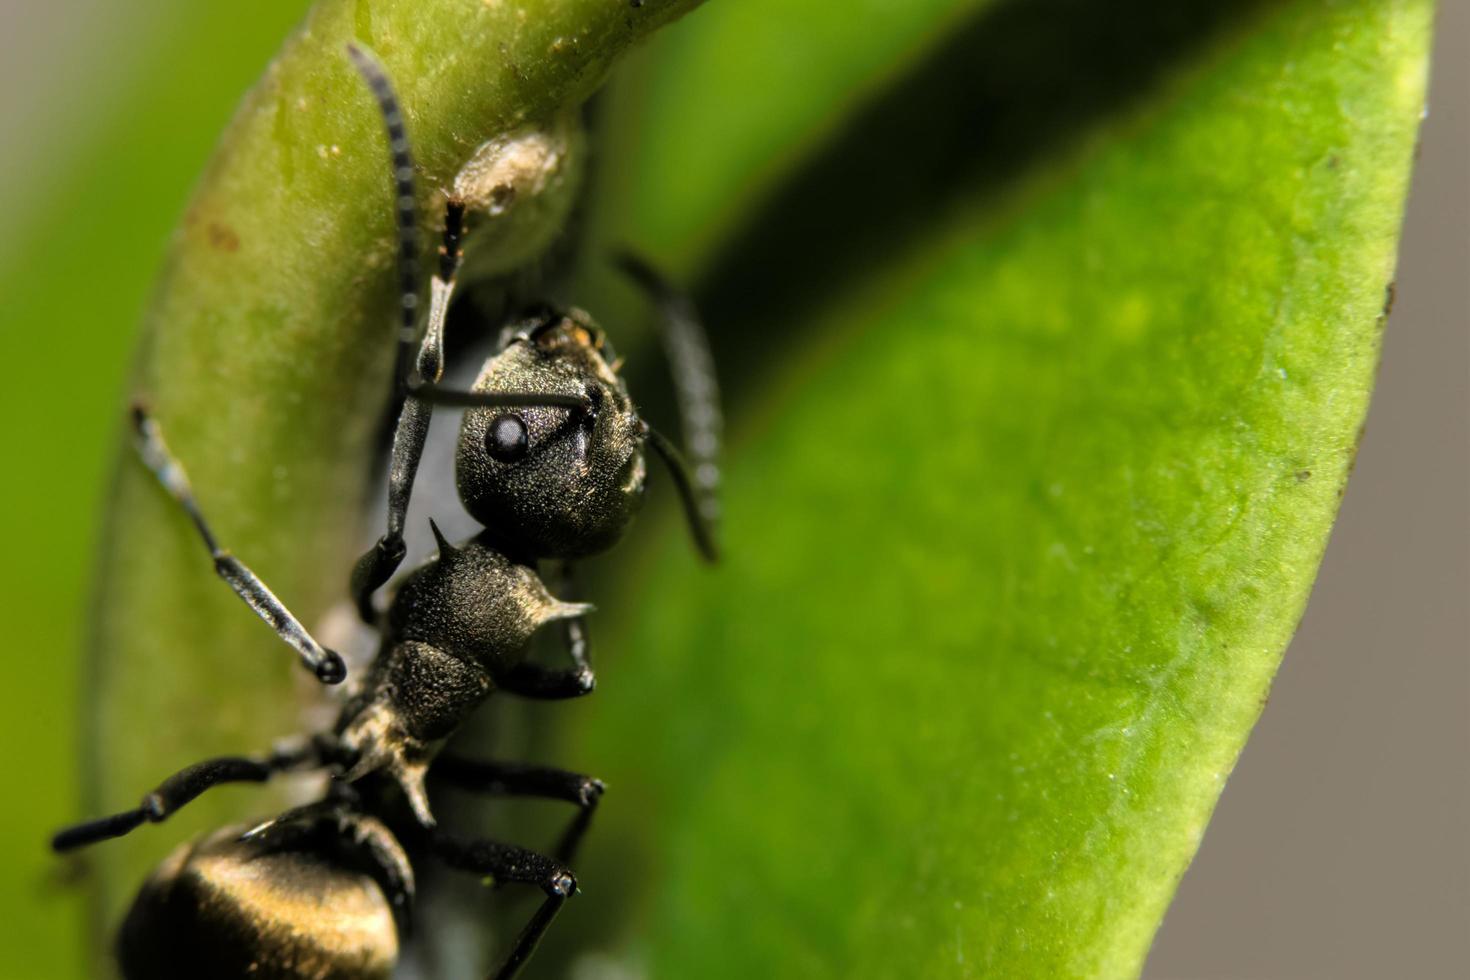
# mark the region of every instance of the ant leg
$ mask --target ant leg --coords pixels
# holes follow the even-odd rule
[[[672,471],[696,546],[704,558],[713,564],[718,555],[715,531],[719,518],[720,453],[723,425],[718,382],[707,337],[692,301],[645,261],[625,251],[615,256],[616,265],[653,299],[660,312],[665,353],[672,376],[687,456],[692,466],[686,467],[670,441],[651,431],[650,443]]]
[[[505,692],[536,700],[562,700],[585,696],[595,689],[595,678],[589,666],[583,665],[567,669],[552,669],[528,662],[521,662],[493,677],[496,687]]]
[[[132,409],[137,449],[143,461],[163,487],[188,514],[214,561],[216,572],[286,643],[297,651],[306,667],[325,684],[339,684],[346,676],[345,664],[339,653],[321,646],[295,617],[248,566],[220,547],[197,504],[185,471],[167,447],[158,424],[139,403]]]
[[[578,807],[578,812],[563,834],[553,853],[557,861],[565,865],[571,865],[577,849],[589,826],[605,789],[601,780],[581,774],[550,767],[469,759],[442,755],[431,765],[430,776],[464,791],[507,796],[527,796],[568,802]]]
[[[584,614],[566,618],[563,637],[574,666],[570,669],[547,668],[525,660],[502,672],[494,678],[497,687],[509,693],[540,700],[561,700],[583,696],[595,689],[595,676],[590,664],[588,636]],[[564,591],[574,591],[573,569],[569,562],[561,566],[561,576]]]
[[[590,645],[585,615],[579,615],[563,620],[563,634],[568,653],[576,666],[591,676],[590,653]],[[563,563],[561,567],[561,590],[564,594],[563,599],[575,599],[577,590],[574,566],[570,563]]]
[[[498,882],[518,882],[539,885],[546,894],[546,898],[519,935],[512,950],[493,976],[495,980],[511,980],[530,958],[541,938],[569,896],[576,891],[576,880],[570,871],[556,862],[530,850],[491,841],[464,841],[437,831],[432,838],[435,855],[451,867],[489,877]]]
[[[585,621],[586,617],[580,615],[567,619],[564,624],[564,636],[568,651],[574,662],[579,668],[584,669],[590,673],[591,669],[589,655],[589,640]]]
[[[241,757],[221,757],[200,762],[185,768],[167,778],[143,798],[138,807],[109,816],[68,827],[53,836],[51,846],[55,852],[65,852],[104,840],[126,835],[146,822],[159,823],[214,786],[232,782],[264,782],[276,773],[322,761],[315,746],[298,751],[276,753],[264,760]]]

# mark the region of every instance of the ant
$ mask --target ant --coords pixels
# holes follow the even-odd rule
[[[426,325],[419,331],[418,230],[413,168],[401,109],[385,70],[367,51],[349,45],[348,53],[376,100],[388,135],[396,201],[400,300],[386,533],[353,567],[350,588],[358,612],[382,637],[379,652],[333,727],[261,757],[224,757],[195,763],[164,780],[135,808],[61,830],[51,841],[56,852],[70,851],[165,819],[208,789],[229,782],[263,782],[280,773],[325,770],[333,776],[322,798],[255,825],[231,825],[176,849],[143,885],[121,928],[116,947],[122,972],[130,978],[170,976],[360,978],[389,976],[410,930],[416,862],[426,856],[486,878],[537,885],[546,895],[493,976],[514,977],[577,885],[569,864],[604,791],[600,780],[558,769],[439,755],[441,747],[493,690],[544,700],[588,695],[594,686],[584,619],[593,607],[556,599],[537,574],[540,561],[569,563],[608,548],[621,536],[644,496],[646,448],[668,464],[699,552],[713,562],[720,414],[708,345],[688,303],[647,267],[626,257],[622,265],[659,302],[681,416],[695,468],[637,414],[604,335],[583,311],[540,308],[506,329],[469,392],[441,388],[444,319],[460,265],[465,204],[450,197]],[[192,521],[221,576],[325,685],[339,684],[348,673],[341,655],[321,645],[247,566],[219,545],[155,419],[139,404],[132,413],[141,460]],[[459,497],[484,531],[455,546],[431,523],[439,553],[400,581],[382,613],[372,595],[391,579],[405,556],[404,519],[435,404],[464,407],[455,465]],[[578,808],[552,856],[495,841],[461,838],[438,827],[429,805],[425,779],[475,792],[562,800]],[[550,669],[527,660],[527,643],[539,626],[563,621],[571,669]]]

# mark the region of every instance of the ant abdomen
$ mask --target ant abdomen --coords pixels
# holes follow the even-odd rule
[[[391,904],[373,875],[341,865],[331,851],[276,848],[263,841],[240,840],[245,828],[237,824],[178,847],[142,886],[119,933],[117,951],[120,969],[126,978],[208,977],[220,980],[312,977],[321,980],[359,980],[389,977],[398,954],[398,933]]]

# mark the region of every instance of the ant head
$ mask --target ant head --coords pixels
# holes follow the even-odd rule
[[[570,559],[602,551],[618,539],[642,501],[645,478],[644,445],[648,430],[632,405],[600,329],[582,311],[540,311],[511,331],[501,353],[487,362],[475,383],[474,391],[582,398],[582,407],[540,406],[473,409],[465,414],[458,447],[456,473],[459,494],[467,510],[499,539],[530,557]]]

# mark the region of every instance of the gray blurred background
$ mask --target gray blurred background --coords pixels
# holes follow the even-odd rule
[[[1223,980],[1227,978],[1470,977],[1470,657],[1470,291],[1470,2],[1441,0],[1429,115],[1410,202],[1380,380],[1358,460],[1312,601],[1264,712],[1155,944],[1146,975],[1151,980]],[[18,192],[51,160],[87,146],[83,107],[110,78],[125,79],[138,53],[118,44],[118,36],[147,34],[151,6],[78,0],[47,4],[0,0],[0,133],[32,135],[0,141],[0,203],[11,218],[35,205]],[[107,63],[100,71],[75,68],[92,57]],[[0,258],[15,244],[0,239]]]

